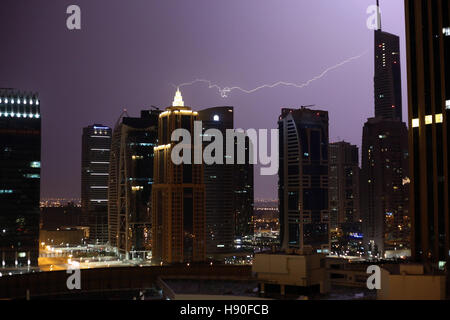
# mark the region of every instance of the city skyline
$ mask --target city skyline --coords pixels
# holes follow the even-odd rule
[[[5,40],[0,61],[0,300],[199,300],[241,300],[240,314],[252,315],[247,299],[294,300],[450,300],[450,218],[449,214],[450,78],[447,72],[450,59],[450,0],[346,0],[286,1],[254,0],[195,0],[135,1],[127,6],[119,0],[79,1],[75,4],[4,0],[0,13],[0,37]],[[201,315],[195,310],[209,310],[187,304],[178,314]]]
[[[276,118],[282,107],[299,107],[303,105],[314,104],[330,112],[330,142],[345,140],[356,145],[361,146],[361,126],[365,119],[373,115],[373,100],[372,31],[366,28],[366,9],[376,1],[349,1],[344,4],[323,0],[311,2],[291,2],[282,7],[259,1],[256,10],[253,1],[244,4],[236,1],[214,4],[198,1],[212,12],[210,18],[181,2],[171,1],[163,4],[153,5],[141,1],[127,7],[127,15],[119,3],[114,1],[92,3],[78,1],[83,13],[82,30],[71,32],[65,26],[65,4],[47,5],[38,3],[26,6],[20,1],[5,1],[6,10],[1,11],[2,37],[10,44],[3,53],[5,59],[0,62],[0,87],[15,87],[39,92],[43,103],[43,127],[42,197],[80,197],[80,161],[78,155],[81,151],[79,133],[82,127],[97,122],[112,126],[125,107],[132,116],[153,104],[165,107],[173,94],[173,84],[204,77],[225,86],[238,85],[247,89],[280,80],[301,83],[319,74],[325,69],[362,52],[368,52],[364,56],[328,73],[325,77],[302,89],[285,87],[261,90],[250,95],[234,92],[226,99],[203,83],[183,88],[183,97],[196,110],[222,105],[234,105],[236,112],[236,127],[276,128]],[[403,1],[381,1],[383,16],[383,29],[401,37],[402,73],[404,77],[404,42]],[[276,198],[276,176],[262,177],[257,174],[255,178],[255,198]],[[33,51],[17,53],[13,47],[26,42]],[[310,11],[321,15],[323,21],[316,21],[307,16]],[[102,3],[108,7],[108,18],[101,18]],[[60,145],[71,145],[71,152],[61,152]],[[407,98],[403,87],[404,117]],[[226,23],[232,18],[237,26]],[[315,37],[310,37],[310,29],[314,29]],[[255,16],[251,19],[245,19],[249,13]],[[161,27],[164,31],[164,35],[157,32]],[[313,59],[318,63],[304,63]],[[329,28],[339,23],[340,28]],[[236,31],[240,31],[240,37],[235,37]],[[348,120],[355,124],[348,127]],[[285,48],[281,53],[277,47]]]

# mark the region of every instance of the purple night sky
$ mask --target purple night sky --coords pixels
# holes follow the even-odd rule
[[[43,131],[42,150],[42,197],[80,197],[82,127],[95,123],[113,126],[124,108],[133,116],[138,116],[140,110],[152,105],[165,107],[171,104],[174,93],[173,85],[200,78],[208,79],[222,86],[239,86],[249,89],[279,81],[302,83],[320,74],[327,68],[367,51],[365,56],[330,72],[324,77],[305,88],[281,87],[261,90],[249,95],[234,90],[227,99],[202,83],[181,89],[185,103],[195,109],[224,105],[235,105],[235,126],[243,128],[276,128],[280,108],[314,104],[330,113],[330,143],[341,139],[360,146],[363,122],[373,114],[373,31],[366,28],[366,9],[374,0],[130,0],[2,0],[0,7],[0,86],[40,92]],[[403,0],[381,0],[383,29],[401,37],[404,100],[403,105],[405,120],[407,106]],[[277,198],[277,176],[259,177],[259,169],[255,178],[255,198]],[[72,4],[80,5],[82,13],[82,31],[69,31],[66,27],[66,8]]]

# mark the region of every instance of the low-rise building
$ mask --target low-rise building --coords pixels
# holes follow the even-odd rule
[[[381,270],[381,289],[377,291],[377,300],[444,300],[446,296],[446,277],[444,273],[429,274],[425,274],[423,265],[417,264],[412,264],[408,265],[390,265],[384,266]]]
[[[328,292],[328,287],[326,279],[325,261],[326,257],[324,254],[305,254],[299,251],[290,253],[260,254],[256,254],[254,259],[252,271],[255,272],[259,285],[259,290],[262,296],[266,296],[279,295],[283,296],[292,294],[305,295]]]

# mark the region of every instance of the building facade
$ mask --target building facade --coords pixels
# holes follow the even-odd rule
[[[235,164],[233,170],[233,190],[234,194],[233,199],[234,221],[234,231],[235,247],[238,248],[241,246],[245,247],[253,245],[254,241],[254,231],[255,227],[254,214],[254,166],[250,161],[250,140],[248,137],[244,137],[246,146],[246,159],[244,164]],[[237,149],[234,154],[237,155]]]
[[[108,241],[108,194],[109,168],[112,129],[106,126],[97,124],[83,128],[82,145],[81,201],[82,209],[83,225],[89,226],[89,239],[92,244],[106,244]]]
[[[110,161],[108,208],[109,241],[112,246],[116,247],[120,256],[126,259],[149,259],[151,250],[151,196],[153,181],[153,169],[154,155],[153,148],[157,146],[158,136],[158,124],[159,110],[143,110],[140,118],[129,117],[122,114],[114,129],[111,146]]]
[[[206,218],[207,254],[234,251],[235,244],[240,244],[247,240],[251,243],[253,236],[253,203],[254,199],[253,186],[253,166],[249,160],[249,139],[245,136],[245,163],[237,163],[237,150],[238,138],[235,139],[235,149],[233,155],[228,155],[226,151],[226,143],[223,144],[223,155],[222,164],[204,164],[204,179],[206,194]],[[231,130],[237,136],[246,134],[234,131],[234,107],[215,107],[199,111],[198,120],[202,121],[203,135],[209,129],[221,131],[222,137],[226,137],[227,130]],[[234,158],[233,164],[227,164],[227,158],[233,156]],[[208,145],[209,141],[204,143]]]
[[[408,206],[409,195],[408,172],[408,131],[405,123],[397,120],[388,120],[380,118],[371,118],[365,124],[363,131],[361,180],[361,208],[362,212],[364,243],[368,255],[382,257],[395,251],[401,252],[410,248],[410,222]]]
[[[400,43],[399,36],[380,30],[375,30],[375,68],[374,83],[375,105],[375,117],[386,119],[391,119],[402,120],[402,101],[401,78],[400,51]]]
[[[40,102],[36,93],[23,92],[12,89],[0,89],[0,235],[0,255],[2,267],[16,267],[37,266],[39,253],[40,193],[41,146],[41,125]]]
[[[194,132],[194,123],[198,118],[198,113],[185,106],[179,91],[177,91],[172,107],[168,107],[165,112],[159,114],[158,141],[159,145],[154,148],[155,157],[154,166],[154,183],[152,191],[152,223],[153,247],[152,254],[154,263],[169,263],[200,262],[206,260],[206,222],[204,172],[203,163],[195,165],[194,158],[195,153],[202,150],[201,140],[202,130],[201,126]],[[178,164],[172,161],[171,153],[175,145],[171,139],[173,131],[183,128],[185,133],[189,135],[189,140],[178,143],[185,148],[179,153],[188,160]],[[194,139],[199,139],[195,148]]]
[[[450,240],[450,233],[449,200],[450,196],[449,183],[449,152],[450,132],[448,121],[450,114],[450,55],[450,4],[448,0],[423,1],[419,0],[405,0],[408,70],[409,123],[410,127],[409,135],[411,178],[410,208],[412,219],[412,255],[416,260],[442,264],[449,260]]]
[[[380,22],[379,29],[374,31],[374,52],[375,60],[374,93],[375,117],[368,119],[363,128],[362,147],[361,176],[360,180],[362,229],[364,238],[364,247],[368,256],[383,258],[397,255],[402,256],[409,255],[410,243],[409,239],[410,223],[408,205],[409,198],[407,181],[409,172],[408,158],[407,129],[406,124],[402,122],[402,109],[400,51],[400,42],[398,36],[382,31]]]
[[[358,147],[349,143],[343,141],[329,144],[329,157],[330,161],[329,174],[329,197],[330,217],[331,251],[338,254],[357,255],[361,252],[362,242],[362,236],[360,214],[360,208],[359,175],[360,171],[359,164],[359,151]]]
[[[279,145],[279,165],[279,201],[280,223],[280,236],[282,249],[302,249],[311,248],[315,251],[321,252],[329,250],[329,205],[328,192],[329,186],[328,173],[329,169],[328,146],[329,141],[328,122],[328,112],[303,107],[299,109],[283,109],[278,122],[280,140]]]
[[[330,208],[330,227],[334,229],[345,223],[357,223],[360,219],[359,204],[360,206],[359,191],[359,150],[357,146],[343,141],[341,142],[331,143],[329,146],[329,155],[330,163],[329,182],[330,188],[329,192]]]

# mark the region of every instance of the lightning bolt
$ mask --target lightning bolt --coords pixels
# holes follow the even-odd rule
[[[298,88],[303,88],[309,86],[313,82],[318,80],[324,77],[328,73],[347,64],[364,56],[369,51],[365,51],[365,52],[356,56],[351,57],[339,63],[324,70],[323,72],[309,80],[303,83],[298,84],[289,82],[281,81],[271,84],[265,84],[260,86],[253,89],[248,90],[237,86],[229,87],[222,87],[216,84],[209,80],[203,79],[196,79],[190,82],[182,83],[175,87],[180,88],[193,85],[197,83],[206,83],[209,89],[214,89],[214,88],[218,90],[222,98],[227,98],[230,93],[235,90],[241,91],[246,94],[251,94],[262,89],[267,88],[274,88],[280,86],[288,86]]]

